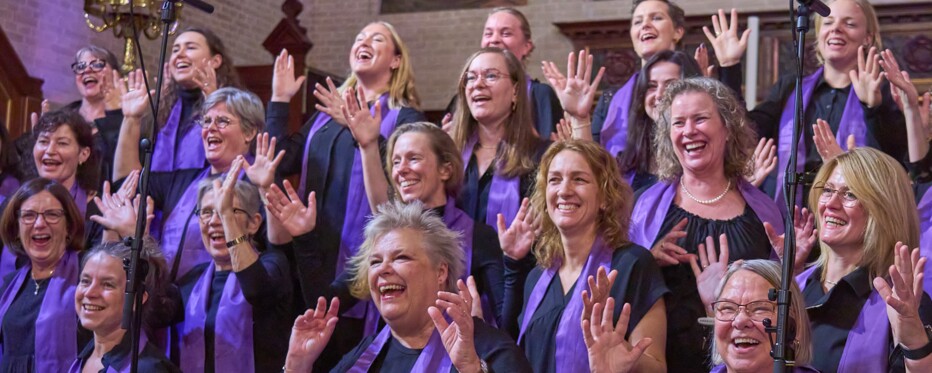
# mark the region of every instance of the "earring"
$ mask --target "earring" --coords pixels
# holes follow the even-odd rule
[[[511,109],[513,113],[516,109],[516,101],[513,100]]]

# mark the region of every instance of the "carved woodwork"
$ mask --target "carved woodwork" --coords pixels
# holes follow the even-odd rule
[[[43,80],[29,76],[27,71],[7,37],[4,31],[0,27],[0,56],[4,56],[0,60],[0,118],[9,131],[9,141],[30,129],[29,116],[30,112],[39,112],[43,97],[42,90]]]

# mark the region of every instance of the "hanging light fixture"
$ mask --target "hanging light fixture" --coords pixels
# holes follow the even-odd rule
[[[123,64],[120,69],[125,73],[136,68],[136,59],[134,35],[134,25],[137,32],[149,39],[156,39],[161,33],[163,27],[160,18],[162,0],[85,0],[84,15],[87,25],[96,32],[103,32],[109,29],[113,32],[115,37],[124,39]],[[180,19],[182,3],[176,2],[176,19]],[[179,22],[175,21],[168,32],[172,35]]]

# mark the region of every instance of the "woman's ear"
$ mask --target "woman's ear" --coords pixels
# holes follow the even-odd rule
[[[249,217],[247,224],[247,232],[253,237],[258,231],[261,225],[262,221],[262,214],[256,213]]]
[[[446,283],[449,273],[449,269],[447,263],[440,263],[438,270],[438,283],[442,291],[447,291],[444,285]]]
[[[89,157],[91,153],[91,148],[89,147],[81,147],[81,148],[78,155],[78,162],[79,166],[84,164],[87,160]]]

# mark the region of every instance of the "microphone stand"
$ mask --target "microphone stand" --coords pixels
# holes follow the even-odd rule
[[[794,366],[793,350],[786,347],[788,343],[792,343],[793,333],[788,333],[791,298],[790,289],[794,280],[794,272],[796,248],[795,235],[795,216],[794,212],[797,192],[801,185],[799,181],[801,175],[797,167],[797,153],[802,130],[804,112],[802,99],[803,95],[802,85],[806,46],[805,37],[809,29],[809,13],[813,10],[824,17],[830,14],[829,8],[819,0],[797,0],[799,4],[796,11],[795,18],[797,71],[796,76],[793,139],[791,145],[790,158],[785,172],[786,178],[784,193],[788,214],[784,219],[785,229],[782,268],[781,289],[770,289],[769,299],[778,303],[777,327],[773,327],[769,319],[765,324],[767,333],[776,333],[776,339],[772,345],[771,355],[774,360],[773,373],[787,373],[787,368]]]
[[[151,172],[151,164],[154,147],[155,123],[150,131],[140,140],[140,149],[144,154],[141,174],[139,182],[139,192],[140,200],[134,236],[125,239],[124,243],[132,248],[130,258],[124,261],[124,267],[127,272],[127,279],[121,327],[130,331],[131,349],[131,360],[130,371],[134,373],[138,372],[139,347],[141,331],[143,296],[145,292],[144,282],[148,272],[148,262],[140,257],[143,248],[147,216],[147,198],[149,194],[149,179]],[[161,13],[161,20],[163,24],[163,32],[159,59],[157,81],[155,91],[154,104],[151,105],[153,120],[157,119],[164,79],[164,68],[170,26],[177,20],[175,11],[176,1],[172,0],[167,0],[163,2]],[[213,7],[200,0],[180,0],[207,13],[213,13]],[[134,32],[134,37],[138,37],[138,33]],[[154,99],[150,96],[150,104]],[[137,39],[136,46],[140,47]],[[147,83],[146,91],[149,92]]]

